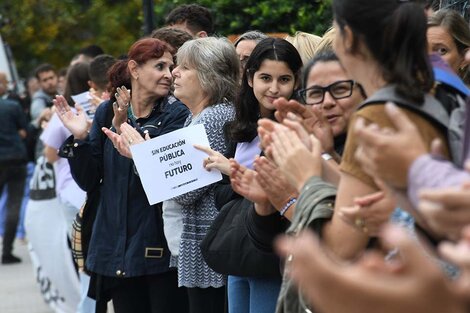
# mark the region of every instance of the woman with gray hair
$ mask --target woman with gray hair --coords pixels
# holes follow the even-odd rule
[[[239,76],[239,62],[233,44],[225,38],[206,37],[187,41],[180,48],[177,53],[178,66],[172,71],[174,82],[174,95],[189,108],[190,113],[183,126],[202,124],[205,128],[211,148],[223,154],[227,152],[223,129],[226,122],[234,120],[235,112],[232,103],[237,92]],[[217,313],[224,312],[225,306],[225,278],[208,267],[203,259],[199,245],[218,213],[215,203],[214,188],[216,184],[211,184],[163,202],[163,215],[165,236],[171,253],[170,266],[178,268],[178,287],[187,287],[189,301],[190,313]],[[121,155],[132,158],[129,147],[145,140],[132,126],[123,123],[121,127],[121,135],[105,131]]]
[[[262,40],[269,37],[267,35],[261,32],[256,30],[251,30],[253,31],[248,31],[244,33],[237,38],[234,43],[235,49],[240,61],[240,73],[243,73],[244,68],[247,61],[256,45]]]
[[[237,92],[239,77],[239,61],[233,45],[225,38],[208,37],[188,41],[179,49],[177,55],[178,65],[172,72],[174,79],[174,95],[188,107],[191,113],[184,126],[204,124],[211,148],[225,155],[227,149],[224,138],[223,129],[225,123],[234,119],[234,109],[232,103]],[[225,300],[225,278],[208,267],[203,259],[199,245],[218,212],[215,205],[214,192],[214,185],[210,185],[171,199],[182,207],[183,229],[179,245],[178,268],[178,285],[187,287],[191,313],[206,312],[212,312],[217,313],[224,312]]]

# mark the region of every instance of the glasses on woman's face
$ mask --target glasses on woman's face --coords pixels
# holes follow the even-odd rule
[[[352,95],[353,89],[355,82],[352,80],[341,80],[343,81],[338,81],[325,87],[315,86],[297,91],[303,102],[308,105],[316,105],[321,103],[324,101],[325,93],[329,92],[332,97],[337,100],[349,97]]]

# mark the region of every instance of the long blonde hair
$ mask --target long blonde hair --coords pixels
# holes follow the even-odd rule
[[[292,36],[289,35],[284,39],[289,42],[296,48],[300,55],[302,59],[303,64],[306,64],[315,54],[317,50],[317,47],[320,42],[322,38],[316,35],[304,32],[298,31]]]

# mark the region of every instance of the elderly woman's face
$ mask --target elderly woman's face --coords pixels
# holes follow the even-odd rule
[[[174,79],[174,95],[181,101],[187,105],[190,106],[195,99],[199,99],[204,93],[198,78],[196,69],[193,68],[188,65],[183,63],[178,65],[172,72]]]
[[[235,48],[240,62],[240,73],[243,73],[246,63],[252,52],[255,47],[256,47],[257,43],[255,40],[250,40],[246,39],[241,41],[240,41]]]
[[[159,97],[163,97],[167,96],[170,90],[172,79],[171,70],[173,66],[173,57],[169,52],[165,52],[160,58],[156,59],[151,59],[141,65],[137,66],[137,77],[138,77],[135,81],[141,89],[147,92],[155,95]]]
[[[447,29],[441,26],[433,26],[428,28],[427,32],[428,48],[430,53],[432,52],[437,53],[446,61],[453,70],[457,73],[459,72],[459,68],[465,64],[464,55],[461,55],[458,50],[456,44],[454,40],[450,34]]]

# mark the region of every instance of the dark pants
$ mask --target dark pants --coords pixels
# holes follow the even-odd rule
[[[189,299],[190,313],[221,313],[226,312],[226,291],[225,287],[215,288],[210,287],[208,288],[187,288],[188,294]]]
[[[2,193],[4,186],[7,186],[8,192],[7,190],[6,214],[5,227],[3,241],[3,249],[2,254],[7,255],[11,254],[13,249],[13,241],[14,241],[19,220],[20,210],[23,198],[26,175],[26,165],[15,165],[3,166],[0,166],[0,194]]]
[[[173,271],[165,273],[132,278],[127,278],[122,280],[118,287],[110,290],[110,295],[113,301],[115,313],[188,313],[188,297],[186,288],[178,288],[177,283],[177,275],[176,271]]]

